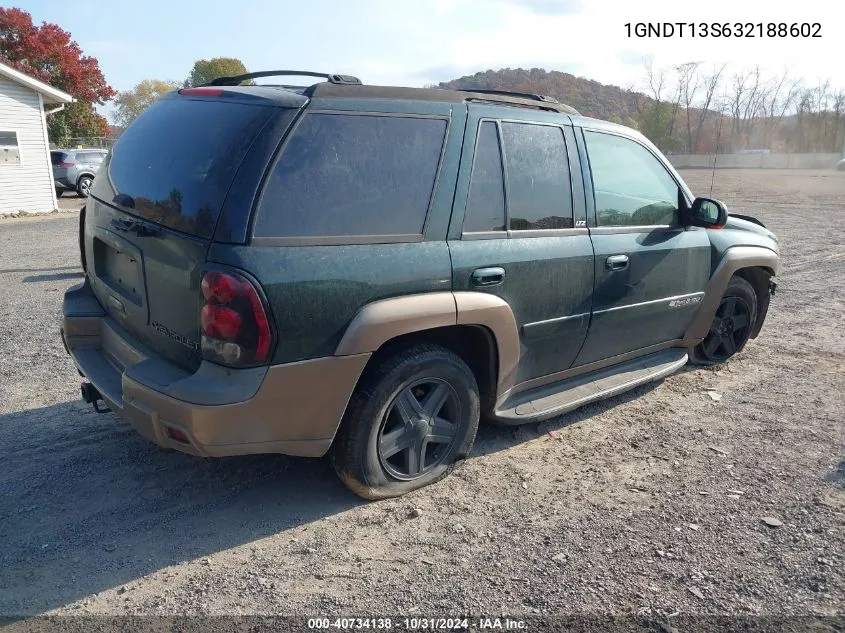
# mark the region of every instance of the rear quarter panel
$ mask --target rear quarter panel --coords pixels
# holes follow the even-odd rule
[[[208,260],[248,271],[259,280],[270,304],[277,333],[277,344],[272,363],[279,364],[332,355],[347,327],[359,310],[369,303],[382,299],[410,294],[451,290],[451,262],[446,241],[393,244],[271,247],[212,245]]]
[[[449,117],[449,123],[439,171],[421,241],[398,243],[279,245],[262,245],[254,243],[240,244],[222,244],[219,230],[209,252],[207,260],[248,271],[259,281],[267,297],[275,324],[277,342],[272,364],[280,364],[332,355],[351,321],[364,306],[375,301],[405,295],[452,290],[451,259],[446,239],[466,118],[466,106],[438,103],[344,99],[313,99],[307,109],[360,112],[390,112]],[[235,231],[226,236],[230,238],[239,231]]]

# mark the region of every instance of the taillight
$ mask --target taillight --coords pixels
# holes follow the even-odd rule
[[[262,364],[268,361],[272,345],[272,335],[266,308],[256,286],[244,276],[233,272],[209,271],[203,275],[201,286],[203,301],[200,314],[203,358],[230,366],[245,366]]]
[[[56,166],[63,168],[68,168],[72,167],[76,164],[72,162],[58,162],[60,163],[56,163]]]

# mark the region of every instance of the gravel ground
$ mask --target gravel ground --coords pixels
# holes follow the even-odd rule
[[[111,414],[98,415],[78,400],[79,379],[58,338],[61,292],[80,280],[73,214],[56,214],[40,219],[0,220],[0,459],[0,614],[167,614],[448,615],[456,611],[477,614],[744,614],[758,616],[845,614],[845,422],[845,331],[842,327],[845,278],[845,173],[802,171],[720,171],[713,192],[736,211],[756,215],[781,236],[783,263],[778,293],[761,336],[727,366],[685,370],[665,380],[543,424],[510,429],[482,428],[472,459],[447,480],[403,498],[367,504],[345,490],[325,461],[263,456],[209,460],[159,451]],[[694,190],[706,195],[711,182],[708,171],[684,173]]]

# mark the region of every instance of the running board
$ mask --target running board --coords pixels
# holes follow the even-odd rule
[[[567,412],[589,403],[614,396],[648,382],[658,380],[672,374],[688,362],[687,349],[671,348],[606,368],[509,396],[495,411],[494,416],[500,424],[515,425],[544,420]]]

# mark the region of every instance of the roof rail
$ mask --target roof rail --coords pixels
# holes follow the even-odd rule
[[[575,115],[581,115],[576,109],[550,96],[510,91],[486,89],[459,89],[458,92],[467,93],[466,101],[476,101],[532,108]],[[473,92],[479,97],[472,97]],[[497,96],[502,98],[496,100]],[[485,98],[488,94],[490,98]],[[525,102],[534,102],[535,104]]]
[[[490,89],[478,89],[468,88],[466,89],[460,89],[461,92],[470,92],[483,94],[507,96],[532,100],[547,103],[559,104],[562,103],[555,98],[550,96],[510,91]]]
[[[336,84],[353,85],[362,85],[362,82],[356,77],[348,75],[319,73],[307,71],[287,70],[273,70],[271,71],[261,71],[232,76],[219,77],[203,85],[204,86],[235,86],[247,80],[263,77],[276,76],[303,76],[316,77],[324,79],[330,83]]]

